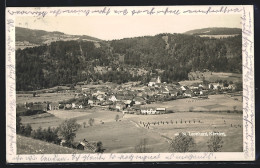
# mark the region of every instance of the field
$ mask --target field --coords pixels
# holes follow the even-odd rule
[[[47,128],[48,126],[57,127],[63,120],[70,118],[75,118],[82,127],[78,131],[75,141],[80,141],[84,139],[91,141],[102,141],[106,153],[122,153],[135,152],[135,148],[142,139],[147,139],[147,146],[150,152],[169,152],[169,141],[175,137],[179,133],[209,133],[213,131],[217,131],[225,134],[222,141],[224,141],[222,151],[225,152],[231,151],[236,152],[242,151],[243,143],[243,126],[242,114],[238,113],[233,113],[234,109],[233,109],[235,105],[237,110],[242,110],[242,102],[226,95],[212,95],[207,99],[180,99],[167,102],[150,104],[147,106],[156,106],[165,107],[174,111],[174,113],[159,115],[145,115],[123,114],[119,112],[109,111],[108,109],[99,107],[94,107],[90,109],[60,110],[50,111],[47,113],[30,116],[22,116],[22,124],[31,124],[33,129],[37,129],[38,127]],[[201,152],[208,151],[207,146],[207,142],[210,136],[194,136],[197,151]],[[93,117],[95,121],[93,126],[88,125],[88,120]],[[115,117],[117,114],[120,116],[119,121],[115,121]],[[87,123],[87,125],[84,129],[83,125],[83,121]],[[227,114],[227,110],[233,111]],[[149,123],[151,124],[148,126],[143,126]],[[190,112],[192,106],[192,112]]]
[[[242,101],[241,103],[242,96],[231,97],[225,94],[220,94],[222,95],[209,95],[209,99],[198,99],[200,98],[195,99],[193,98],[179,99],[172,101],[165,102],[161,102],[145,105],[147,107],[164,107],[168,109],[166,110],[172,110],[175,112],[181,112],[196,111],[201,112],[220,111],[226,111],[228,110],[233,111],[235,106],[236,110],[241,111],[242,109]]]
[[[242,74],[236,73],[217,72],[189,72],[190,76],[193,76],[193,80],[189,80],[178,82],[182,85],[192,85],[194,83],[202,83],[202,75],[207,81],[212,82],[216,82],[217,80],[228,81],[228,82],[232,81],[234,83],[243,81],[242,80]]]
[[[75,93],[45,93],[37,95],[40,97],[33,97],[33,94],[16,94],[16,100],[17,104],[24,104],[26,102],[48,102],[46,101],[52,102],[56,102],[66,100],[70,100],[68,99],[74,98]]]

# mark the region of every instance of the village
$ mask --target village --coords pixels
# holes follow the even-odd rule
[[[237,92],[238,88],[233,82],[221,81],[217,83],[194,83],[190,85],[182,85],[179,83],[174,83],[168,84],[165,82],[161,82],[160,75],[156,78],[152,78],[150,82],[145,85],[143,85],[137,82],[131,82],[120,85],[104,85],[101,87],[94,87],[96,86],[89,87],[83,82],[78,82],[76,87],[72,89],[62,89],[60,88],[55,91],[50,92],[63,93],[69,93],[73,95],[71,99],[51,102],[47,101],[41,102],[27,102],[17,105],[18,111],[25,109],[33,111],[49,111],[62,109],[66,110],[77,109],[82,109],[96,107],[106,108],[112,111],[122,112],[124,114],[140,114],[147,115],[171,113],[174,112],[163,106],[151,107],[147,106],[148,104],[152,104],[156,102],[164,102],[179,99],[189,98],[196,99],[208,99],[208,95],[223,94],[236,95],[242,95],[242,92]],[[35,97],[40,96],[37,92],[33,92]]]

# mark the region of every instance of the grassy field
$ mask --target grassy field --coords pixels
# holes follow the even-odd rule
[[[222,151],[228,152],[229,151],[242,151],[243,141],[243,133],[242,124],[243,126],[242,114],[230,113],[209,113],[187,112],[180,112],[176,113],[161,115],[127,115],[123,117],[133,121],[150,132],[155,132],[159,134],[164,137],[171,139],[175,137],[179,133],[185,132],[186,133],[190,132],[193,133],[200,133],[216,131],[221,132],[226,134],[226,136],[222,138],[224,142]],[[204,151],[208,151],[206,143],[209,137],[203,136],[195,136],[194,138],[197,145],[197,150],[201,152]],[[150,124],[149,129],[143,126],[143,123],[147,124],[149,122]],[[164,124],[160,123],[164,121]],[[156,123],[155,125],[152,123]]]
[[[226,111],[228,110],[233,111],[235,106],[237,111],[241,111],[243,107],[242,108],[243,105],[241,101],[237,100],[235,100],[235,98],[223,94],[221,95],[210,95],[208,99],[195,99],[191,98],[172,100],[174,101],[162,102],[158,102],[150,104],[145,105],[145,107],[164,107],[168,109],[166,110],[172,110],[175,112],[180,112],[197,111],[205,112],[216,111]]]
[[[40,96],[38,97],[33,97],[33,94],[16,94],[16,103],[19,104],[24,104],[26,102],[48,102],[46,101],[52,102],[56,102],[66,100],[70,100],[68,99],[74,98],[74,94],[72,93],[43,93],[38,95]]]
[[[194,83],[202,83],[202,77],[199,79],[195,77],[199,76],[204,75],[202,76],[206,78],[204,79],[210,82],[216,82],[218,80],[223,80],[221,81],[227,80],[228,82],[231,81],[234,83],[237,82],[242,82],[242,74],[236,73],[217,72],[202,72],[198,73],[193,72],[189,73],[198,80],[190,80],[178,82],[182,85],[190,85]]]
[[[185,112],[185,111],[161,115],[140,115],[128,114],[122,115],[122,113],[111,111],[97,107],[83,110],[52,111],[48,113],[31,116],[22,116],[22,123],[28,123],[32,125],[33,129],[37,129],[40,125],[43,129],[49,126],[56,127],[67,118],[75,118],[82,126],[78,131],[75,141],[80,141],[84,139],[91,141],[102,141],[106,153],[120,153],[135,152],[135,146],[138,145],[141,140],[145,138],[148,140],[147,147],[153,152],[169,152],[169,140],[175,137],[179,132],[208,132],[217,131],[225,133],[227,135],[223,139],[224,142],[222,151],[225,152],[231,151],[236,152],[242,151],[243,141],[243,133],[242,124],[243,126],[242,114],[221,112],[214,113],[202,112]],[[197,146],[196,148],[199,152],[208,151],[206,143],[210,137],[196,136],[194,138]],[[93,126],[87,125],[84,129],[83,122],[88,123],[89,118],[94,118],[95,121]],[[115,117],[118,113],[120,117],[120,121],[115,122]],[[151,124],[148,128],[143,126],[143,123],[147,124],[149,122]],[[154,125],[153,122],[164,122],[164,124]],[[191,103],[185,103],[186,106]],[[102,125],[101,121],[104,122]],[[185,101],[186,99],[181,100]]]

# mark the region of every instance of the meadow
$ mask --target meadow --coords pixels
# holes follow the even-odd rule
[[[145,107],[165,107],[167,110],[171,110],[175,112],[187,112],[191,111],[202,112],[209,112],[213,111],[214,112],[218,112],[222,111],[225,112],[230,111],[234,111],[234,107],[236,111],[242,111],[243,107],[242,100],[242,96],[240,96],[232,97],[225,94],[221,94],[219,95],[209,95],[208,98],[209,99],[191,98],[179,99],[171,101],[163,102],[157,102],[150,104],[145,105]]]
[[[242,103],[230,97],[222,95],[212,95],[207,99],[202,100],[194,99],[182,99],[156,104],[150,104],[149,106],[159,105],[175,111],[174,113],[158,115],[147,115],[123,114],[119,112],[111,111],[105,108],[98,107],[94,107],[90,109],[60,110],[48,111],[48,113],[34,115],[32,116],[22,116],[22,124],[31,124],[33,129],[36,129],[41,126],[42,128],[53,127],[57,127],[63,120],[71,118],[75,118],[81,126],[76,135],[75,141],[81,141],[85,139],[89,141],[101,141],[105,149],[105,153],[124,153],[135,152],[135,147],[139,144],[141,140],[146,139],[149,152],[169,152],[169,142],[179,133],[200,133],[217,131],[225,134],[222,141],[224,141],[222,151],[225,152],[240,152],[243,148],[243,121],[241,113],[227,113],[228,108],[233,111],[233,106],[237,106],[236,110],[242,110]],[[197,152],[203,152],[208,151],[207,142],[210,137],[208,136],[194,136]],[[95,121],[92,127],[88,123],[89,118],[94,118]],[[114,120],[116,115],[119,115],[119,121]],[[194,107],[192,112],[189,111],[190,107]],[[143,125],[147,124],[150,123],[149,128]],[[86,123],[86,127],[82,126],[85,121]],[[199,112],[200,109],[204,112]]]
[[[73,96],[76,94],[69,92],[65,92],[63,93],[39,93],[37,97],[33,97],[33,94],[16,94],[16,103],[19,104],[23,104],[27,102],[48,102],[46,101],[53,102],[57,102],[65,100],[68,100],[75,97]]]

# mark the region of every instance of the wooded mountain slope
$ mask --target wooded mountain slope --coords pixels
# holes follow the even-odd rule
[[[159,71],[163,81],[169,82],[187,79],[189,71],[202,71],[206,69],[217,72],[219,71],[226,72],[233,72],[242,73],[242,39],[241,35],[220,39],[208,38],[190,35],[180,34],[160,34],[155,36],[150,36],[129,38],[118,40],[97,42],[83,41],[61,41],[53,42],[49,45],[44,45],[32,48],[27,48],[23,50],[18,49],[16,52],[16,74],[17,90],[32,90],[50,87],[62,84],[74,84],[80,81],[97,81],[101,80],[119,83],[130,81],[142,80],[146,83],[153,75],[157,75]],[[144,69],[148,72],[145,76],[138,73],[139,69]],[[105,69],[101,72],[97,72],[96,67],[102,67]],[[134,73],[129,72],[134,69]]]

